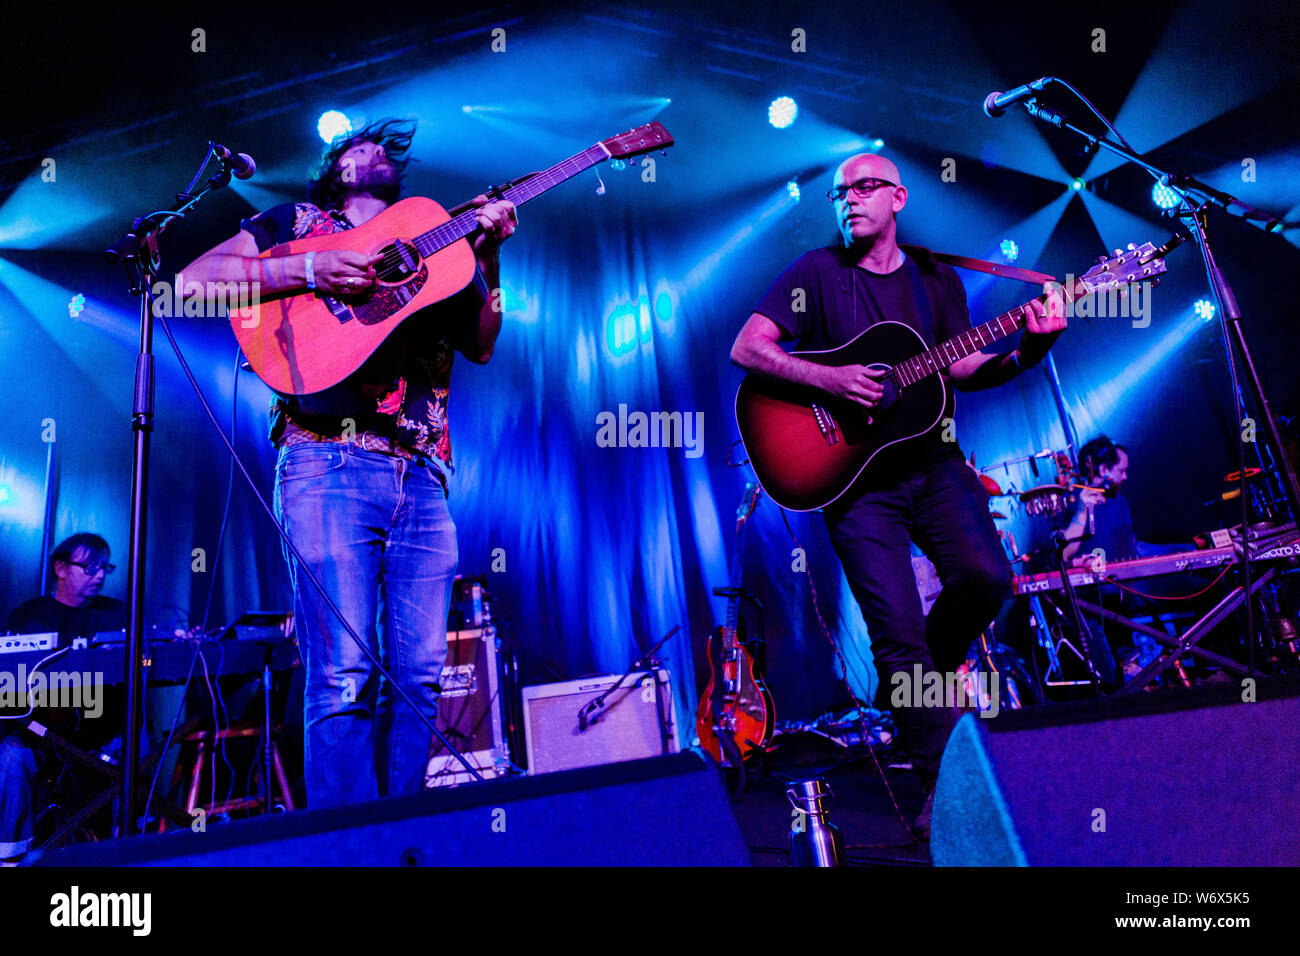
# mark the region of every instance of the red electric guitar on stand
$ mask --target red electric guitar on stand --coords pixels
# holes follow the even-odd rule
[[[761,489],[757,482],[749,482],[737,512],[736,543],[731,561],[730,587],[721,592],[729,596],[726,623],[715,630],[709,640],[710,679],[700,701],[696,728],[701,747],[722,765],[743,771],[744,761],[765,748],[772,738],[774,727],[774,706],[772,697],[763,680],[764,660],[761,642],[746,640],[739,610],[742,592],[743,548],[745,527],[757,504]]]

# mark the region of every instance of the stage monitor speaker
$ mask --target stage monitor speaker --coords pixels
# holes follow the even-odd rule
[[[1187,866],[1300,864],[1300,828],[1291,825],[1300,781],[1300,685],[1260,679],[1254,702],[1241,703],[1241,684],[1216,685],[1016,711],[988,720],[968,714],[958,722],[943,755],[933,811],[931,850],[936,865],[1142,865]]]
[[[673,713],[669,673],[660,668],[657,682],[648,670],[629,675],[607,698],[594,719],[583,728],[577,715],[586,705],[615,686],[621,675],[604,676],[522,688],[522,699],[528,773],[537,774],[617,762],[676,752],[680,749]]]
[[[80,845],[40,856],[36,865],[67,866],[157,865],[171,866],[465,865],[688,866],[749,865],[750,859],[715,764],[697,750],[680,754],[540,776],[493,780],[357,805],[291,813],[210,826],[205,833],[183,832]]]

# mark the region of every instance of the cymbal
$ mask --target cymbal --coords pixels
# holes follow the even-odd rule
[[[1069,489],[1065,486],[1057,484],[1047,484],[1034,487],[1020,493],[1018,497],[1020,501],[1025,502],[1045,495],[1054,494],[1064,495],[1068,494]]]

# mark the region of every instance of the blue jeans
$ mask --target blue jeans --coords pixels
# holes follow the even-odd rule
[[[430,721],[436,713],[441,671],[446,655],[446,623],[459,550],[438,466],[428,460],[416,463],[347,445],[310,443],[282,447],[276,465],[275,510],[306,564],[333,599],[351,626]],[[432,736],[426,724],[386,684],[285,549],[295,590],[296,628],[305,669],[304,717],[306,787],[310,807],[330,806],[419,791],[423,786]]]
[[[15,732],[0,737],[0,860],[21,856],[29,850],[32,842],[35,818],[33,797],[38,769],[36,754]]]

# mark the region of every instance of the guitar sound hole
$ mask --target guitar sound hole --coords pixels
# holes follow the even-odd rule
[[[419,271],[421,259],[418,252],[411,242],[397,241],[384,247],[379,251],[384,257],[376,267],[378,280],[385,283],[403,283]]]
[[[885,411],[892,407],[898,400],[899,396],[899,392],[896,384],[892,378],[885,377],[881,382],[884,393],[877,407],[881,411]]]

